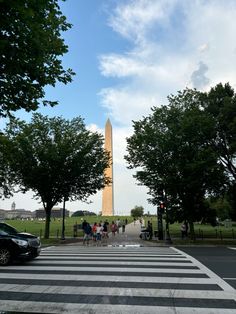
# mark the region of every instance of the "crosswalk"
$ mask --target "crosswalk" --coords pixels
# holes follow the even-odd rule
[[[161,247],[84,247],[73,245],[67,246],[46,248],[37,259],[28,263],[12,265],[7,267],[0,267],[0,311],[39,313],[121,313],[145,313],[184,314],[199,313],[203,314],[236,313],[236,291],[219,277],[195,259],[183,252],[175,248]]]

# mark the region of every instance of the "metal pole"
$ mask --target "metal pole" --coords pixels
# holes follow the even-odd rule
[[[170,236],[169,229],[169,223],[167,209],[166,207],[166,234],[165,243],[167,244],[171,244],[173,243]]]
[[[62,229],[61,240],[65,240],[65,197],[64,197],[63,201],[63,205],[62,220]]]
[[[158,238],[159,240],[163,240],[163,225],[162,216],[160,208],[158,208]]]

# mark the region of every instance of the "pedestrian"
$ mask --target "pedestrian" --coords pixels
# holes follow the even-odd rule
[[[89,246],[89,242],[91,235],[92,229],[89,223],[87,221],[85,225],[84,223],[84,227],[83,232],[84,230],[83,245],[87,244],[85,245]]]
[[[117,233],[119,233],[120,221],[120,220],[119,218],[116,222],[117,228]]]
[[[102,225],[100,224],[102,223],[99,223],[96,229],[96,233],[97,239],[96,237],[97,245],[97,246],[101,246],[101,240],[103,229]]]
[[[103,223],[103,238],[106,239],[109,237],[108,234],[108,228],[109,224],[107,220]]]
[[[128,219],[126,217],[125,222],[126,226],[128,223]]]
[[[185,236],[188,237],[188,231],[189,227],[188,226],[188,222],[186,220],[185,223],[186,229]]]
[[[92,234],[94,245],[97,239],[97,224],[96,221],[93,225],[92,230]]]
[[[125,225],[126,227],[125,221],[123,221],[122,226],[122,230],[123,234],[125,231]]]
[[[147,229],[150,235],[150,241],[152,239],[153,235],[153,231],[152,222],[148,221]]]
[[[117,230],[117,226],[113,220],[111,226],[112,235],[115,236],[115,234]]]
[[[181,228],[181,236],[183,240],[186,235],[186,224],[184,223],[182,224],[180,230]]]
[[[83,231],[86,225],[87,225],[87,221],[85,220],[83,220],[82,225],[82,227]]]

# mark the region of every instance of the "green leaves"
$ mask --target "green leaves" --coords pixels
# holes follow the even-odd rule
[[[103,148],[103,138],[100,134],[91,132],[87,130],[82,119],[79,117],[75,118],[70,121],[59,117],[50,118],[39,114],[34,114],[31,123],[26,123],[13,118],[6,130],[6,137],[7,145],[5,145],[4,156],[8,153],[8,158],[6,164],[10,170],[14,183],[19,186],[19,191],[25,191],[32,190],[36,198],[40,199],[44,205],[46,211],[49,216],[52,207],[64,199],[69,200],[80,200],[84,201],[99,190],[103,188],[110,182],[110,178],[106,177],[104,171],[109,166],[110,158]]]
[[[68,48],[65,44],[60,32],[68,30],[71,26],[66,20],[59,8],[57,0],[50,0],[46,1],[36,0],[26,0],[22,1],[8,0],[4,0],[0,2],[0,64],[1,69],[0,82],[0,116],[9,116],[13,112],[23,107],[27,111],[36,110],[43,99],[45,94],[44,87],[48,85],[55,86],[57,81],[65,84],[71,81],[74,72],[70,69],[63,69],[61,56],[67,52]],[[58,102],[45,100],[41,103],[45,105],[54,105]]]
[[[131,137],[127,139],[127,148],[128,154],[125,158],[129,164],[129,168],[139,168],[135,176],[141,184],[143,184],[149,188],[149,193],[152,197],[151,202],[157,205],[159,201],[158,194],[160,187],[164,187],[168,200],[168,206],[181,207],[183,213],[182,218],[193,219],[198,218],[202,208],[205,195],[211,193],[215,193],[221,189],[224,184],[225,180],[223,168],[219,163],[217,154],[211,144],[215,134],[214,129],[215,124],[214,119],[209,113],[203,110],[202,99],[202,94],[194,90],[187,89],[175,96],[169,96],[169,105],[159,108],[152,108],[152,114],[140,121],[134,122],[134,133]]]

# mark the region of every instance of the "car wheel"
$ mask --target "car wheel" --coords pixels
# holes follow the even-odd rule
[[[1,248],[0,251],[0,265],[8,265],[10,262],[11,258],[11,254],[9,250],[5,248]]]

